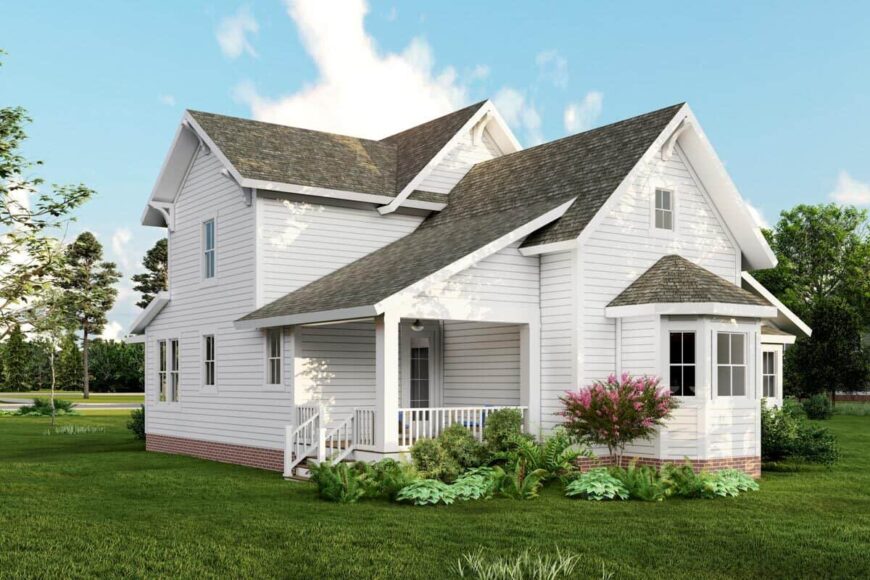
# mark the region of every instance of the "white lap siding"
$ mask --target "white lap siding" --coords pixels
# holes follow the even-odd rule
[[[283,427],[291,420],[292,400],[286,386],[265,386],[264,338],[260,331],[234,329],[233,321],[254,309],[255,279],[254,209],[246,205],[239,187],[221,174],[221,166],[215,156],[200,151],[191,167],[175,207],[175,231],[170,234],[169,268],[171,301],[146,330],[146,382],[147,432],[151,433],[211,441],[277,449],[283,447]],[[180,340],[180,399],[178,403],[158,403],[157,339],[176,338]],[[216,279],[202,281],[202,222],[213,217],[216,224]],[[202,336],[205,332],[216,336],[216,385],[208,388],[202,384]]]
[[[428,176],[421,181],[417,188],[422,191],[449,194],[452,189],[471,168],[475,164],[500,156],[501,152],[487,131],[484,131],[482,139],[477,143],[472,143],[470,132],[466,132],[451,151],[436,165]]]
[[[445,321],[442,326],[443,348],[443,406],[520,405],[520,328],[515,325],[493,324],[474,322]]]
[[[575,311],[573,267],[576,256],[572,251],[541,255],[540,272],[541,348],[541,425],[547,431],[562,421],[556,414],[561,408],[559,398],[565,391],[575,389],[573,369],[573,349],[572,345],[576,322]]]

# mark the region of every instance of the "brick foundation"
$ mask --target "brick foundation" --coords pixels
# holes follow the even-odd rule
[[[696,472],[704,470],[711,472],[729,468],[737,469],[743,471],[754,478],[759,478],[761,474],[761,458],[756,456],[738,457],[689,460]],[[646,465],[659,469],[666,464],[682,464],[686,460],[663,459],[643,457],[623,456],[621,465],[626,468],[632,460],[636,460],[636,465]],[[582,458],[577,461],[578,468],[583,472],[593,468],[614,465],[615,457],[602,457]]]
[[[198,440],[178,437],[154,434],[147,434],[146,441],[146,450],[155,452],[184,455],[225,463],[229,463],[273,471],[282,472],[284,462],[283,451],[279,450]]]

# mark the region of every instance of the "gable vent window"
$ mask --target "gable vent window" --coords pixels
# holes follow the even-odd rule
[[[673,192],[665,189],[655,189],[655,204],[654,217],[656,229],[674,230],[673,202]]]
[[[216,267],[215,232],[215,222],[213,218],[203,223],[203,277],[206,279],[211,279],[215,277]]]

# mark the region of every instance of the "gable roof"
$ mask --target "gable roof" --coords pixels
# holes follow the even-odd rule
[[[482,101],[472,105],[382,139],[380,143],[391,145],[396,149],[395,190],[396,194],[403,190],[411,181],[469,120],[487,101]]]
[[[582,231],[652,144],[683,106],[678,104],[666,108],[500,157],[475,165],[452,190],[447,208],[431,220],[436,223],[462,217],[504,211],[516,206],[546,200],[577,199],[563,217],[528,237],[524,243],[524,247],[577,238]]]
[[[396,146],[388,143],[196,111],[188,111],[190,115],[214,143],[243,178],[382,195],[394,195],[397,158]]]
[[[667,255],[660,259],[607,305],[608,307],[627,306],[646,304],[698,303],[719,303],[771,307],[769,302],[755,295],[678,255]]]
[[[812,333],[812,329],[799,317],[779,300],[766,288],[748,272],[743,271],[741,277],[741,284],[744,289],[761,297],[777,308],[777,315],[773,322],[778,328],[787,330],[791,335],[809,337]]]
[[[504,245],[522,238],[532,231],[561,216],[571,202],[545,200],[523,205],[499,213],[496,219],[490,214],[471,215],[436,224],[424,222],[418,229],[402,238],[343,267],[243,317],[236,323],[237,327],[256,327],[298,323],[329,319],[324,317],[302,320],[299,315],[355,310],[357,316],[371,316],[375,314],[375,305],[485,247],[500,240]]]

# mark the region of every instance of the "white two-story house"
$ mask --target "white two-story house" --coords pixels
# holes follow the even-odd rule
[[[759,474],[761,398],[780,399],[783,345],[811,331],[748,273],[775,266],[774,256],[688,105],[681,104],[524,150],[489,100],[377,141],[190,111],[184,116],[141,220],[144,225],[167,229],[169,240],[169,287],[142,312],[129,333],[146,346],[147,448],[284,471],[288,476],[305,457],[376,459],[405,452],[418,438],[437,435],[448,423],[461,422],[480,437],[488,414],[501,407],[521,408],[528,431],[539,435],[559,424],[560,395],[613,373],[658,375],[681,403],[673,418],[654,440],[635,444],[628,454],[650,464],[689,458],[699,467],[733,466]]]

